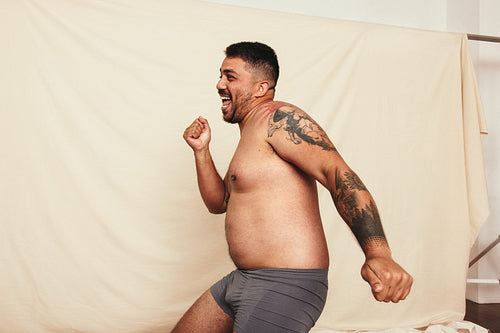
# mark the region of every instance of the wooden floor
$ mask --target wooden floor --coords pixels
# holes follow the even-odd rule
[[[466,307],[466,311],[465,320],[472,322],[478,325],[488,329],[493,333],[500,333],[500,303],[490,304],[478,304],[471,301],[467,300]]]

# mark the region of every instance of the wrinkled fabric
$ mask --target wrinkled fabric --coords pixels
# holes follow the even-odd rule
[[[227,275],[209,288],[212,296],[222,310],[234,320],[234,330],[240,333],[265,332],[309,332],[319,317],[326,302],[328,287],[328,269],[298,269],[276,268],[257,268],[255,269],[237,269]]]
[[[192,302],[233,266],[227,254],[222,215],[209,215],[198,194],[192,152],[182,139],[183,130],[200,114],[208,118],[212,128],[211,148],[217,168],[224,174],[238,140],[238,128],[221,121],[220,102],[215,88],[226,45],[243,40],[257,40],[271,45],[279,56],[281,71],[276,97],[301,107],[320,123],[350,166],[357,172],[377,202],[394,258],[415,277],[413,289],[407,300],[398,304],[377,303],[359,273],[364,258],[359,246],[337,214],[327,191],[320,190],[321,209],[331,255],[329,300],[315,328],[326,330],[373,330],[405,327],[418,328],[462,320],[465,309],[465,285],[469,248],[488,212],[480,136],[486,129],[465,35],[399,28],[216,5],[195,1],[5,0],[0,6],[0,226],[0,333],[97,332],[116,333],[169,331]]]

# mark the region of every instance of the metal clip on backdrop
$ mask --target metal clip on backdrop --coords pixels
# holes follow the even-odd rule
[[[500,43],[500,37],[493,36],[489,36],[476,34],[467,34],[467,36],[469,40],[482,41],[498,43]]]
[[[478,261],[492,249],[498,244],[500,243],[500,235],[499,235],[496,240],[495,240],[479,254],[469,263],[469,268],[473,265]],[[469,283],[479,283],[484,284],[482,283],[493,284],[500,284],[500,279],[467,279],[468,284]]]

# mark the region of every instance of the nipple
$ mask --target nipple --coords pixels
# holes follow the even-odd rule
[[[233,182],[234,181],[236,180],[236,176],[235,175],[231,175],[230,178]]]

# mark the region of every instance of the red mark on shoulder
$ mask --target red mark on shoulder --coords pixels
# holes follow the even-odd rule
[[[268,103],[265,105],[264,105],[261,113],[262,121],[267,121],[268,117],[275,111],[282,106],[288,104],[284,102],[275,101],[271,101],[273,102]]]

